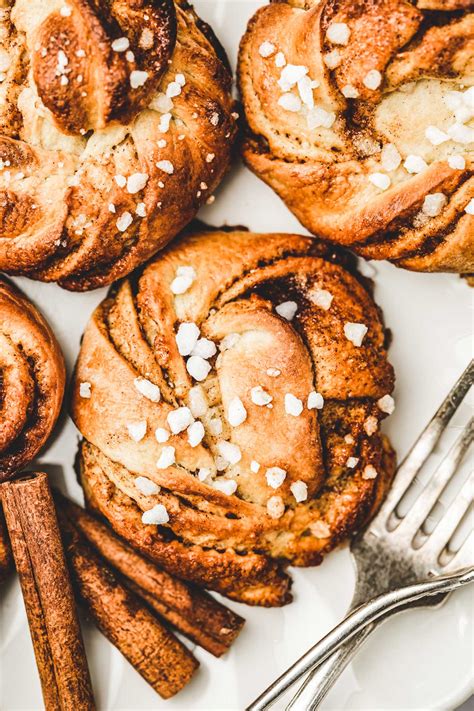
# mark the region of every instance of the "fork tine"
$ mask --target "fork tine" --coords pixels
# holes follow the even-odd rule
[[[474,535],[474,531],[471,531],[459,550],[456,553],[449,563],[442,568],[442,573],[450,573],[473,565]]]
[[[469,477],[447,509],[432,533],[428,537],[422,548],[433,560],[437,559],[465,515],[473,500],[473,489],[474,477]],[[443,565],[442,569],[444,573],[445,568]],[[474,557],[471,551],[471,559]],[[452,565],[450,560],[449,565]]]
[[[462,432],[436,470],[406,515],[399,524],[399,532],[406,535],[415,534],[418,529],[423,523],[435,504],[446,485],[456,471],[474,437],[474,418],[472,418]]]
[[[474,381],[474,358],[466,368],[456,383],[443,401],[435,414],[416,441],[399,467],[391,488],[378,514],[370,527],[386,521],[418,473],[439,440],[449,422],[472,385]]]

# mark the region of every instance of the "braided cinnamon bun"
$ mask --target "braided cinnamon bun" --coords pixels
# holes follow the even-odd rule
[[[239,79],[248,126],[242,154],[248,166],[278,193],[302,224],[319,237],[349,247],[367,259],[389,259],[396,265],[418,271],[448,271],[464,273],[474,272],[474,187],[473,166],[474,134],[474,16],[470,0],[284,0],[261,7],[251,19],[240,46]]]
[[[81,478],[89,504],[106,516],[116,531],[172,572],[250,604],[277,605],[288,601],[288,581],[280,563],[304,566],[319,564],[325,553],[353,532],[369,517],[385,493],[393,472],[394,457],[389,445],[379,431],[379,422],[392,408],[393,371],[386,358],[386,333],[368,286],[343,256],[310,238],[284,234],[255,234],[236,230],[202,232],[185,236],[164,251],[134,279],[121,282],[95,312],[85,331],[73,386],[72,417],[84,438],[80,456]]]
[[[47,440],[59,414],[65,386],[65,366],[59,346],[49,326],[33,305],[11,284],[0,278],[0,481],[7,479],[29,463],[36,456]]]
[[[84,290],[107,284],[126,274],[155,253],[192,219],[202,203],[209,199],[228,166],[235,129],[230,72],[225,54],[209,26],[200,20],[186,0],[114,0],[108,3],[85,0],[16,0],[0,14],[0,269],[11,274],[21,274],[44,281],[56,281],[70,290]]]

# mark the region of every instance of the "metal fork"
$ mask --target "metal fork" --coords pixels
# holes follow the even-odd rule
[[[305,654],[248,707],[247,711],[265,711],[289,688],[310,671],[309,676],[287,708],[292,711],[312,711],[317,708],[335,681],[371,632],[393,612],[415,604],[439,606],[456,586],[473,581],[474,568],[463,570],[473,563],[472,530],[457,552],[450,554],[447,547],[451,537],[463,520],[472,502],[472,480],[468,479],[431,532],[426,529],[439,497],[457,470],[473,438],[474,432],[473,419],[468,423],[406,515],[399,517],[396,511],[407,490],[416,482],[419,473],[474,381],[474,360],[468,366],[419,437],[400,466],[389,493],[379,511],[366,530],[353,540],[351,550],[357,574],[356,585],[348,617]]]

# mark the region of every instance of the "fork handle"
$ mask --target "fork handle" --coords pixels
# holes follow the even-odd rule
[[[387,592],[371,600],[354,611],[307,652],[283,674],[275,681],[253,702],[247,707],[247,711],[265,711],[289,688],[310,671],[331,656],[341,645],[350,640],[363,628],[395,609],[399,609],[408,603],[424,597],[448,592],[474,581],[474,567],[461,572],[436,578]]]
[[[340,646],[334,654],[310,673],[286,708],[286,711],[315,711],[319,706],[329,691],[370,634],[382,621],[381,619],[368,625],[355,635],[350,641]]]

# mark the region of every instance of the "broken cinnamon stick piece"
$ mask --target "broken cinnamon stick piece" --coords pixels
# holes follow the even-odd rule
[[[40,678],[46,711],[68,711],[77,709],[81,711],[93,711],[95,706],[87,663],[71,585],[63,550],[53,501],[46,474],[36,473],[2,484],[0,491],[14,558],[20,581]]]
[[[11,548],[2,509],[0,503],[0,584],[6,579],[13,568],[13,562]]]
[[[153,614],[141,599],[123,585],[92,547],[84,536],[66,517],[61,508],[58,512],[65,549],[78,595],[98,628],[119,650],[151,686],[165,699],[175,695],[190,681],[199,664],[192,654]]]
[[[194,642],[216,656],[220,656],[226,652],[239,633],[245,620],[203,591],[172,576],[138,553],[114,534],[108,527],[89,512],[64,497],[60,496],[57,500],[60,507],[66,515],[103,557],[126,579],[125,584],[144,599],[151,608]]]

